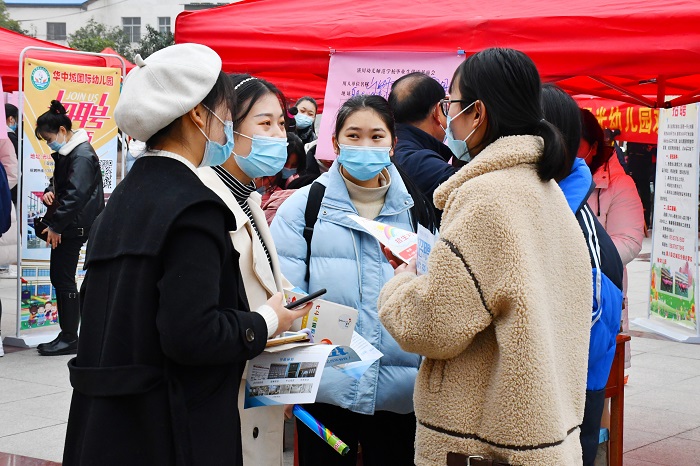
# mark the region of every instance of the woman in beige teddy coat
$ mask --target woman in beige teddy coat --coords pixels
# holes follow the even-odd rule
[[[384,288],[379,299],[381,321],[404,350],[425,355],[416,384],[414,399],[417,420],[416,465],[468,464],[465,457],[448,459],[448,453],[484,456],[471,459],[470,465],[578,465],[582,463],[579,431],[584,409],[591,310],[591,269],[584,237],[556,181],[567,175],[562,152],[566,150],[558,130],[543,119],[540,104],[541,81],[534,64],[524,53],[506,49],[487,49],[469,58],[457,69],[451,85],[450,98],[442,103],[448,114],[448,143],[459,159],[474,159],[436,190],[434,197],[435,206],[444,210],[441,237],[429,257],[429,273],[416,278],[414,264],[400,266],[395,277]]]

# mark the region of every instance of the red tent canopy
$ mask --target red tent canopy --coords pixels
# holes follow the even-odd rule
[[[120,57],[124,60],[126,69],[125,73],[127,73],[136,66],[130,62],[120,54],[113,49],[108,47],[101,51],[101,53],[115,55]],[[121,68],[122,65],[121,61],[117,58],[108,57],[104,57],[107,67],[117,68]]]
[[[500,46],[522,50],[536,62],[544,81],[554,81],[573,93],[589,94],[654,107],[668,106],[669,96],[682,96],[670,105],[700,100],[700,3],[683,0],[572,0],[555,2],[551,0],[493,0],[486,2],[474,0],[385,0],[380,2],[351,0],[245,0],[237,3],[207,10],[183,12],[177,17],[175,42],[197,42],[210,46],[222,56],[226,71],[248,72],[272,81],[292,98],[307,94],[318,98],[324,96],[330,51],[404,51],[427,52],[464,50],[468,55],[488,47]]]
[[[0,77],[2,77],[3,91],[10,92],[18,90],[18,83],[19,61],[22,50],[27,47],[40,47],[64,50],[72,50],[72,49],[49,42],[36,39],[29,37],[1,28],[0,29]],[[30,51],[29,56],[33,58],[63,63],[92,66],[105,66],[105,59],[98,57],[74,54],[57,53],[41,51]]]

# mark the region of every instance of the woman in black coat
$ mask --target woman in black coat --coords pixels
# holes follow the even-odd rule
[[[72,131],[72,124],[63,105],[59,101],[53,100],[48,111],[37,119],[35,132],[38,139],[44,139],[53,151],[54,171],[42,200],[49,210],[43,221],[48,226],[39,233],[47,234],[47,243],[51,246],[50,275],[51,282],[56,291],[57,307],[61,332],[53,341],[38,345],[39,354],[46,356],[75,354],[77,350],[80,315],[78,292],[75,277],[80,251],[86,240],[94,221],[104,207],[104,198],[102,176],[98,157],[90,143],[85,129]]]
[[[74,392],[70,411],[63,465],[144,465],[241,465],[240,423],[237,408],[238,388],[246,361],[261,353],[268,338],[288,329],[292,321],[310,310],[308,306],[298,311],[285,310],[280,292],[252,313],[248,307],[237,258],[228,231],[234,230],[234,218],[227,206],[197,178],[195,167],[217,165],[226,160],[233,148],[231,119],[233,90],[227,77],[221,71],[221,60],[210,48],[195,44],[180,44],[158,51],[144,60],[136,56],[137,67],[127,76],[114,117],[125,134],[147,142],[147,152],[138,158],[129,174],[116,189],[92,231],[86,260],[87,272],[81,292],[84,313],[77,357],[68,363]]]

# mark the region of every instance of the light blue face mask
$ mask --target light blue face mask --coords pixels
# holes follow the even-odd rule
[[[55,152],[57,152],[66,144],[65,137],[64,135],[64,140],[63,142],[59,142],[55,140],[47,144],[49,148]]]
[[[379,147],[359,146],[339,144],[340,152],[338,157],[338,161],[353,178],[362,181],[367,181],[378,175],[383,169],[391,164],[390,153],[391,147]]]
[[[297,173],[297,169],[295,168],[283,168],[281,172],[282,174],[282,179],[286,180],[288,179]]]
[[[455,116],[456,117],[447,116],[447,120],[445,132],[446,134],[446,143],[457,159],[467,162],[471,161],[472,158],[469,152],[469,149],[466,141],[472,136],[478,127],[473,130],[467,137],[462,140],[455,140],[450,126],[452,121],[473,106],[477,102],[474,102],[466,107]]]
[[[229,158],[232,153],[234,148],[233,127],[233,122],[223,120],[211,110],[205,106],[206,109],[224,125],[224,133],[226,137],[226,143],[223,145],[215,141],[211,141],[201,127],[200,130],[207,140],[205,147],[204,157],[198,167],[208,167],[221,165]]]
[[[255,135],[252,138],[237,132],[235,133],[239,135],[252,140],[251,152],[246,156],[235,154],[235,160],[243,172],[251,178],[255,178],[273,176],[281,171],[287,159],[287,138],[268,137]]]
[[[16,133],[17,129],[17,124],[12,124],[14,125],[9,125],[8,127],[11,131]]]
[[[297,113],[294,118],[295,118],[297,128],[302,130],[308,128],[314,123],[314,119],[311,117],[307,115],[301,113]]]

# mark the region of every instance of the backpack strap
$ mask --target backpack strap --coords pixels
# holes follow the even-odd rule
[[[314,228],[320,209],[323,197],[325,193],[326,187],[322,184],[318,182],[314,182],[311,186],[308,197],[304,216],[305,220],[305,225],[303,233],[303,236],[307,243],[306,268],[305,281],[309,282],[310,276],[311,242],[313,236]]]

